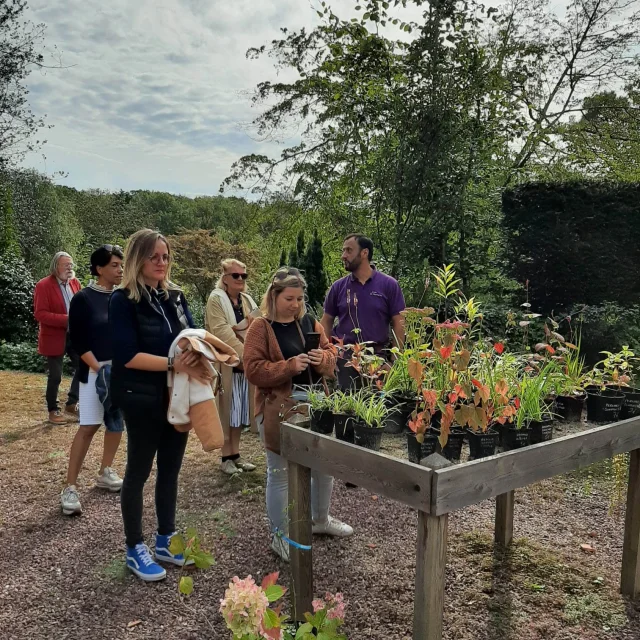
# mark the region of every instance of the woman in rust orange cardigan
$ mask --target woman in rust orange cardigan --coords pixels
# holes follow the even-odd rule
[[[336,351],[327,339],[320,324],[306,313],[305,298],[306,281],[296,268],[281,267],[275,274],[260,306],[263,316],[253,321],[246,335],[244,350],[244,366],[246,378],[256,387],[255,411],[257,423],[263,442],[278,442],[278,432],[272,433],[280,425],[268,425],[266,434],[263,414],[266,394],[274,393],[281,395],[290,395],[299,400],[306,400],[308,386],[320,381],[322,375],[333,377],[336,363]],[[289,561],[288,532],[288,477],[286,460],[267,447],[267,479],[266,500],[272,535],[271,549],[284,560]],[[314,533],[344,537],[352,536],[353,528],[328,515],[334,478],[314,471],[312,475],[312,513]],[[304,336],[312,331],[320,334],[320,347],[306,352]]]

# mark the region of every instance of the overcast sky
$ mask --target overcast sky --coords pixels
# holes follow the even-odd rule
[[[45,161],[40,154],[30,154],[25,164],[50,174],[56,171],[67,171],[68,177],[57,181],[79,188],[128,189],[155,189],[190,195],[216,194],[233,161],[245,153],[270,150],[256,143],[243,128],[256,114],[246,93],[264,79],[277,77],[269,59],[246,60],[246,49],[264,44],[278,36],[280,27],[313,26],[318,17],[307,0],[89,0],[29,0],[29,18],[47,25],[46,42],[50,50],[55,44],[62,53],[61,64],[68,68],[35,72],[29,77],[30,99],[35,114],[47,114],[46,122],[54,127],[46,132]]]
[[[247,48],[261,46],[278,37],[281,26],[295,31],[304,26],[312,29],[319,20],[315,10],[320,0],[102,0],[29,0],[28,19],[47,25],[45,41],[50,52],[57,46],[63,68],[33,72],[28,81],[31,105],[36,115],[46,114],[46,122],[54,127],[46,132],[47,143],[40,154],[30,154],[24,163],[50,175],[61,170],[69,175],[56,181],[78,188],[125,189],[153,189],[188,195],[215,194],[234,160],[247,153],[257,152],[274,155],[279,149],[253,140],[246,125],[259,113],[251,107],[249,94],[260,81],[277,78],[271,59],[246,60]],[[351,0],[334,0],[334,6],[340,8],[341,17],[351,17],[343,12],[356,4]],[[422,10],[410,4],[402,18],[417,19]]]

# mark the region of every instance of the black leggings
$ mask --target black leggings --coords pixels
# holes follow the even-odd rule
[[[127,463],[121,494],[121,505],[127,547],[132,547],[144,541],[142,526],[143,504],[143,489],[152,469],[153,461],[157,453],[157,474],[155,492],[155,501],[159,535],[169,535],[175,532],[175,520],[178,486],[178,477],[181,467],[189,433],[180,433],[166,420],[166,416],[156,415],[153,419],[139,414],[135,415],[125,412],[125,418],[128,438]]]

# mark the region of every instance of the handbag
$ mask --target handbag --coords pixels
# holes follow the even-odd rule
[[[265,404],[263,412],[264,428],[264,435],[265,447],[276,454],[280,454],[280,424],[290,418],[295,414],[301,415],[305,417],[309,417],[309,405],[307,402],[293,398],[289,392],[285,393],[278,393],[272,392],[265,395]],[[301,337],[303,349],[306,343],[302,330],[298,321],[295,322]],[[326,394],[329,395],[328,387],[325,379],[322,376],[322,383]],[[313,382],[310,369],[307,368],[310,384],[313,385]]]
[[[289,394],[279,393],[265,394],[265,403],[263,412],[264,428],[264,437],[265,447],[269,450],[279,455],[280,453],[280,424],[296,414],[308,417],[309,413],[309,404],[301,400],[297,400]]]

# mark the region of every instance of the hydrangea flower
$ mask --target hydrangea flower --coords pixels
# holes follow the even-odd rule
[[[228,627],[232,632],[235,638],[241,638],[248,635],[255,635],[259,633],[263,638],[268,638],[263,627],[263,618],[269,604],[267,597],[263,589],[257,585],[251,576],[241,580],[235,575],[225,593],[225,597],[221,600],[220,611]]]

